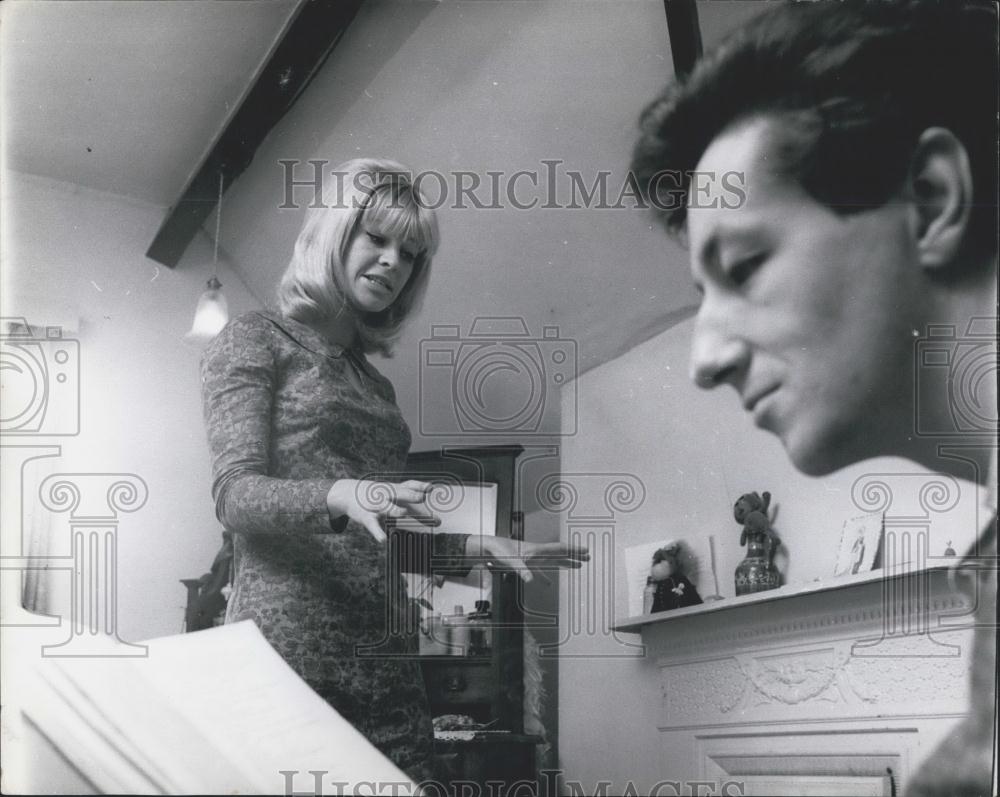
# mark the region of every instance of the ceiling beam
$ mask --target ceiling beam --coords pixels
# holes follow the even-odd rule
[[[265,137],[291,107],[330,54],[355,15],[363,0],[304,0],[251,88],[176,203],[170,210],[145,255],[167,267],[175,267],[198,230],[214,209],[218,198],[220,173],[224,192],[248,166]]]
[[[674,70],[676,77],[686,77],[702,54],[703,48],[696,4],[696,0],[664,0]]]

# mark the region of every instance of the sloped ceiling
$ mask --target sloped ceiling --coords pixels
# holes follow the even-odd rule
[[[267,0],[263,2],[207,2],[200,0],[16,0],[3,3],[1,33],[4,166],[165,206],[174,203],[247,88],[296,7],[298,0]]]

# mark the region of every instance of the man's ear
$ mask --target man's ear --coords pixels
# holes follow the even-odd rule
[[[946,269],[956,261],[963,247],[970,220],[973,198],[973,181],[967,152],[960,140],[949,129],[934,127],[924,131],[919,138],[912,158],[908,189],[914,206],[915,238],[920,263],[923,268],[938,270]]]

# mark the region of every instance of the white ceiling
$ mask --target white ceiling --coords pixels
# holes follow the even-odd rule
[[[1,7],[0,46],[2,57],[3,144],[6,167],[168,206],[175,202],[247,89],[297,5],[299,0],[268,0],[264,2],[216,2],[201,0],[7,0]]]

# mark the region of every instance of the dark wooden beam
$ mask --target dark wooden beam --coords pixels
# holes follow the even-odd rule
[[[251,162],[257,149],[268,133],[292,106],[332,51],[364,0],[304,0],[254,84],[175,205],[171,209],[146,253],[147,257],[172,268],[177,264],[199,228],[212,212],[218,197],[220,172],[223,177],[223,190],[227,189]]]
[[[696,4],[696,0],[663,0],[666,15],[675,75],[683,78],[689,73],[702,54],[703,48]]]

